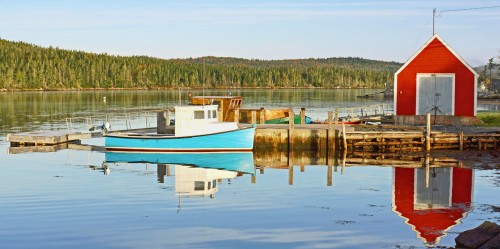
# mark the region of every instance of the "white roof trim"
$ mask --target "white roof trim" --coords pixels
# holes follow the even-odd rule
[[[437,38],[453,55],[475,75],[475,77],[478,77],[479,75],[465,60],[448,45],[438,34],[435,34],[425,43],[423,47],[408,60],[395,74],[396,78],[399,73],[403,70],[421,53],[433,40]]]

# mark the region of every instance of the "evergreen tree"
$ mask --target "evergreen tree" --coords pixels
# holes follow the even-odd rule
[[[400,67],[401,63],[370,60],[359,58],[332,58],[289,60],[249,60],[236,58],[208,57],[165,60],[141,56],[124,57],[65,50],[52,47],[46,48],[21,42],[13,42],[0,39],[0,89],[88,89],[111,88],[174,88],[183,87],[200,88],[204,87],[219,88],[235,87],[240,88],[265,87],[269,88],[280,87],[325,87],[329,88],[340,87],[382,88],[385,83],[392,81],[394,72]]]

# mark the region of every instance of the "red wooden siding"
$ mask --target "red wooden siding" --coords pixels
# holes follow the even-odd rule
[[[462,63],[436,36],[432,41],[414,58],[409,63],[397,76],[397,88],[395,92],[396,96],[396,111],[397,115],[416,115],[416,83],[417,73],[455,73],[455,116],[474,116],[475,102],[475,94],[474,90],[475,86],[475,75],[471,72],[467,66]]]

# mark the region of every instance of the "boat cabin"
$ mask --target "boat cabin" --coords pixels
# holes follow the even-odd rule
[[[265,123],[279,123],[280,119],[286,118],[287,122],[290,114],[290,108],[273,108],[269,109],[259,108],[241,108],[242,102],[242,96],[193,96],[189,95],[190,101],[190,105],[208,105],[212,104],[218,106],[219,116],[219,120],[223,122],[231,122],[235,120],[235,110],[239,108],[239,123],[252,123],[252,113],[255,113],[255,118],[254,122]]]
[[[201,135],[229,131],[238,129],[238,125],[233,122],[222,122],[218,121],[218,105],[191,105],[187,106],[175,106],[175,137],[183,137]]]
[[[220,117],[220,121],[225,122],[234,121],[234,110],[241,107],[242,101],[242,96],[193,96],[189,95],[191,105],[218,105],[218,110],[221,114]]]

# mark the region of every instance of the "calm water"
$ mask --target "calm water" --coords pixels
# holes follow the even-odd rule
[[[179,103],[186,103],[187,91],[179,92],[138,92],[13,93],[0,93],[0,236],[0,248],[318,248],[422,248],[428,243],[452,247],[457,233],[477,226],[486,220],[500,222],[498,191],[500,187],[497,170],[469,168],[480,163],[485,169],[496,163],[478,161],[465,163],[463,168],[437,168],[428,172],[427,185],[425,169],[364,165],[342,167],[343,157],[328,166],[327,159],[315,154],[303,154],[292,158],[293,168],[288,168],[288,154],[272,152],[254,152],[252,161],[243,155],[241,172],[163,164],[117,162],[105,153],[68,149],[45,153],[29,153],[9,154],[6,133],[39,129],[67,129],[66,118],[73,118],[74,129],[84,129],[88,123],[83,117],[94,115],[97,120],[107,115],[112,121],[112,128],[155,125],[154,112],[147,119],[142,114],[150,110],[171,107]],[[298,111],[302,106],[313,119],[323,119],[333,107],[339,107],[386,103],[383,99],[360,99],[355,96],[377,91],[371,90],[280,90],[272,91],[250,90],[233,90],[231,94],[244,96],[244,107],[291,107]],[[196,95],[222,95],[228,91],[206,91],[190,91]],[[103,145],[103,139],[84,140],[85,144]],[[217,160],[217,156],[206,159],[202,154],[191,157],[202,161]],[[238,164],[237,157],[230,167]],[[129,119],[130,124],[124,123],[123,118]],[[222,161],[219,168],[225,167]]]

